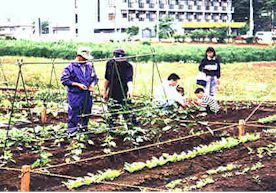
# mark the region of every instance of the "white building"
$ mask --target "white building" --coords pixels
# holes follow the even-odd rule
[[[237,27],[237,23],[233,26],[232,17],[233,11],[232,4],[232,0],[69,0],[65,11],[67,18],[62,21],[55,20],[49,21],[49,34],[40,34],[37,21],[35,25],[35,32],[36,36],[31,39],[44,40],[66,40],[87,41],[100,42],[112,40],[122,40],[127,38],[125,31],[128,27],[135,26],[139,26],[139,38],[144,38],[155,37],[155,27],[160,19],[167,16],[173,18],[173,27],[180,34],[187,30],[224,26]],[[33,27],[28,27],[18,28],[17,31],[26,30],[25,38],[31,38],[30,32]],[[15,30],[11,28],[10,30]]]
[[[232,4],[232,0],[74,0],[74,22],[73,26],[74,36],[81,40],[102,41],[112,39],[122,39],[126,38],[126,34],[124,32],[129,26],[139,26],[140,31],[139,36],[143,38],[151,37],[155,36],[155,31],[154,29],[157,24],[159,19],[166,16],[170,16],[174,21],[174,26],[178,31],[178,33],[183,33],[185,29],[201,28],[197,26],[205,22],[205,29],[207,22],[210,26],[214,23],[224,24],[232,22],[232,15],[233,11]],[[186,26],[185,24],[190,24]]]
[[[33,24],[17,24],[9,22],[4,22],[6,23],[0,23],[0,36],[5,37],[7,37],[19,39],[30,39],[34,37],[35,27]]]

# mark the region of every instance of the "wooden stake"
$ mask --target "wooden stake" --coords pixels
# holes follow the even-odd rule
[[[239,119],[238,132],[238,136],[241,137],[245,134],[245,120],[241,119],[240,121]]]
[[[22,170],[20,171],[22,171],[21,180],[21,184],[20,191],[23,192],[29,192],[30,190],[30,174],[31,166],[27,165],[23,165],[25,166],[22,166]]]
[[[46,123],[47,121],[47,111],[46,107],[43,107],[43,108],[41,112],[41,121],[42,123]]]

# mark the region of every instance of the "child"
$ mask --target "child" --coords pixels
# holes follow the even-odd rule
[[[206,75],[206,81],[205,92],[206,94],[214,97],[215,95],[217,85],[219,85],[220,71],[220,62],[216,56],[216,53],[213,47],[208,47],[206,51],[205,57],[202,60],[199,66],[199,71],[204,72]]]
[[[189,105],[188,104],[186,97],[183,95],[185,95],[184,88],[178,85],[176,88],[177,92],[181,95],[183,103],[181,106],[181,107],[185,107]]]
[[[197,97],[198,100],[195,102],[197,106],[201,107],[202,112],[203,111],[206,111],[208,113],[213,113],[217,114],[220,108],[218,103],[217,102],[214,98],[210,96],[205,94],[203,88],[197,88],[195,91],[195,93]]]

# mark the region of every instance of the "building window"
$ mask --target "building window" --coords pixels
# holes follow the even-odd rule
[[[78,7],[78,0],[74,0],[74,6],[76,10]]]
[[[127,18],[127,14],[125,13],[123,13],[122,16],[123,18]]]
[[[78,21],[78,14],[75,14],[75,22],[77,25]]]
[[[113,13],[109,13],[108,16],[108,20],[110,21],[114,21],[115,19],[115,14]]]
[[[79,30],[78,32],[78,28],[75,29],[76,36],[78,36]]]

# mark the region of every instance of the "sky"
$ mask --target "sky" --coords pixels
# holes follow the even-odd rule
[[[72,9],[74,5],[72,0],[0,0],[0,22],[6,22],[8,18],[15,22],[25,22],[30,23],[33,21],[37,21],[39,17],[43,20],[53,21],[53,23],[68,23],[68,17],[72,15]]]

